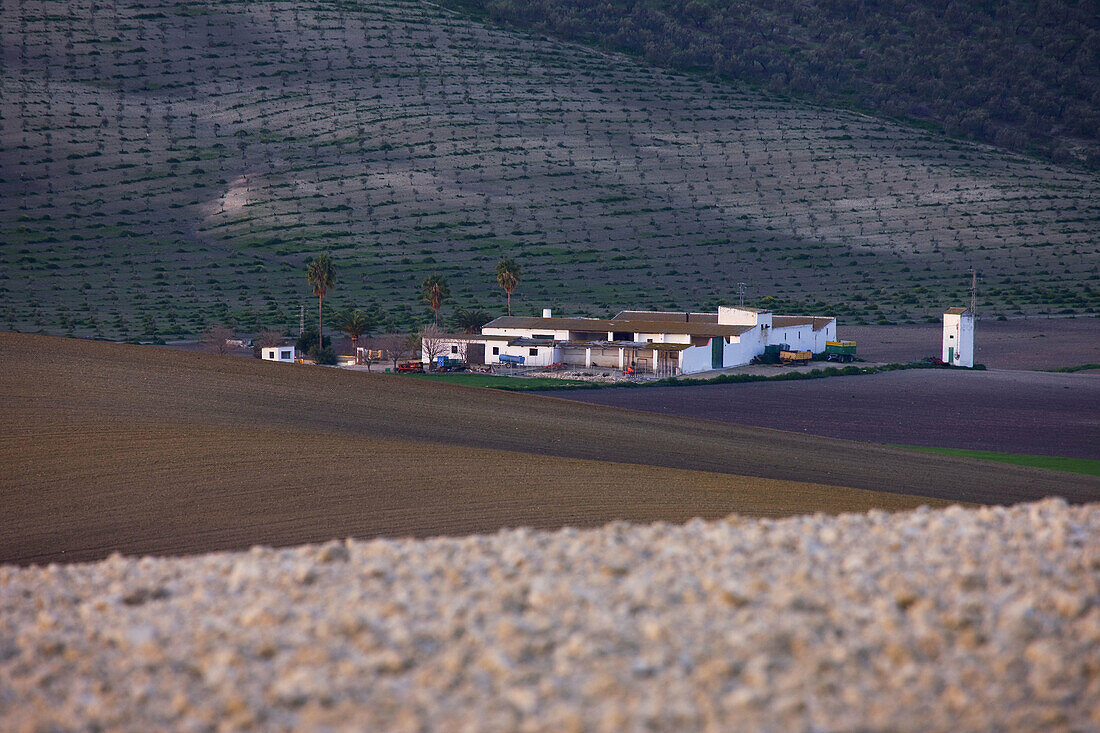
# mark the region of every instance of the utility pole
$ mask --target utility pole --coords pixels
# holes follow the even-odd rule
[[[738,282],[739,306],[742,307],[744,306],[744,301],[746,283],[742,282]]]
[[[972,266],[969,270],[972,279],[970,287],[970,311],[972,316],[976,318],[976,291],[977,287],[976,284],[977,274],[975,268]]]

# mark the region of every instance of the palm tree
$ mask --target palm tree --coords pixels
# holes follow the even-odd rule
[[[439,275],[430,275],[422,282],[422,291],[423,297],[434,312],[435,320],[435,324],[438,328],[439,320],[439,311],[443,302],[449,295],[449,289],[443,277]]]
[[[462,308],[458,308],[455,312],[451,319],[451,323],[462,332],[471,334],[480,332],[481,327],[491,320],[491,316],[485,311],[479,308],[468,309]]]
[[[353,353],[357,355],[357,342],[360,337],[370,332],[374,326],[373,319],[365,312],[357,308],[350,307],[345,310],[337,312],[333,317],[332,324],[339,330],[348,336],[352,340]]]
[[[508,315],[511,316],[510,299],[512,294],[518,285],[522,272],[520,266],[511,258],[505,257],[500,260],[496,266],[497,281],[507,294],[508,302]]]
[[[336,272],[335,267],[328,253],[324,253],[308,263],[306,267],[307,279],[313,290],[313,294],[319,297],[319,323],[318,346],[319,350],[323,350],[323,300],[329,290],[335,288],[336,282],[335,278]]]

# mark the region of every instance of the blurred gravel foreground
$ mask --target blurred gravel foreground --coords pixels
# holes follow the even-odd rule
[[[499,730],[1095,730],[1100,729],[1100,506],[1048,501],[1012,507],[867,514],[634,526],[618,523],[597,530],[513,531],[454,539],[355,542],[173,559],[115,557],[90,565],[0,568],[0,717],[6,730],[69,728],[220,730],[224,729]]]

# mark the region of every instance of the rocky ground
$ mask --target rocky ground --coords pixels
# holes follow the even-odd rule
[[[0,712],[9,730],[67,728],[134,730],[351,727],[367,730],[1026,730],[1094,730],[1100,727],[1100,504],[1071,506],[1057,499],[1013,507],[805,517],[777,521],[740,519],[543,533],[519,530],[455,539],[353,542],[176,559],[114,557],[93,565],[0,568]]]

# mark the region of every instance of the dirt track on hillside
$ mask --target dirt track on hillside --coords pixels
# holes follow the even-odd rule
[[[910,506],[921,499],[820,489],[821,484],[963,501],[1008,502],[1055,494],[1077,501],[1095,494],[1100,483],[1088,478],[907,452],[885,447],[578,404],[564,400],[428,383],[420,380],[103,343],[0,334],[0,407],[12,425],[0,443],[2,522],[0,560],[101,557],[118,548],[131,552],[180,552],[308,541],[344,536],[463,533],[519,524],[543,527],[599,524],[614,518],[644,521],[742,513],[767,514]],[[778,485],[763,479],[819,484]]]

